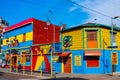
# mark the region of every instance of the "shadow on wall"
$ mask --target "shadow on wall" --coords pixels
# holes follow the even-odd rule
[[[67,78],[58,78],[46,79],[43,80],[88,80],[90,79],[78,78],[71,78],[65,77]]]

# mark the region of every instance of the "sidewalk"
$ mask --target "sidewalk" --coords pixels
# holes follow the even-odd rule
[[[93,74],[95,75],[91,74],[87,75],[83,74],[85,75],[81,74],[77,74],[63,73],[58,73],[56,74],[56,78],[51,78],[53,79],[50,78],[50,74],[43,73],[43,76],[40,76],[40,73],[36,72],[33,72],[32,76],[30,73],[31,72],[25,72],[25,74],[22,74],[22,70],[20,73],[12,72],[10,72],[10,70],[5,68],[0,68],[1,73],[2,72],[5,72],[15,74],[24,75],[36,77],[41,80],[116,80],[120,80],[120,73],[116,72],[118,73],[114,73],[113,77],[112,75],[103,74],[99,75],[101,74],[97,75],[99,74]]]
[[[12,74],[16,74],[23,75],[36,77],[41,80],[42,78],[42,80],[46,79],[50,79],[50,77],[46,76],[40,76],[40,73],[36,72],[33,72],[32,76],[31,73],[27,71],[25,71],[24,75],[22,71],[18,72],[18,73],[14,71],[15,72],[10,72],[10,69],[6,68],[0,68],[0,72],[11,73]]]

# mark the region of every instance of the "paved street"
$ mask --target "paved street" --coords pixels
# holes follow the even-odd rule
[[[40,74],[36,72],[34,72],[34,73],[31,77],[30,74],[25,74],[23,75],[22,73],[18,73],[12,72],[12,73],[7,71],[7,69],[0,69],[0,71],[3,71],[1,72],[0,73],[0,80],[120,80],[120,73],[115,73],[113,76],[109,75],[85,75],[71,74],[60,74],[62,73],[56,74],[56,78],[52,79],[50,79],[50,77],[46,76],[48,77],[44,76],[43,77],[39,76]]]
[[[12,73],[8,73],[0,72],[0,80],[120,80],[120,76],[118,75],[110,76],[112,75],[79,75],[65,74],[58,74],[56,79],[44,79],[41,77],[35,76],[37,77],[33,76],[23,75]]]
[[[24,74],[24,75],[21,73],[9,72],[9,70],[7,69],[1,69],[0,67],[0,80],[120,80],[120,73],[114,73],[114,75],[113,76],[109,75],[85,75],[71,74],[59,74],[61,73],[58,74],[57,72],[56,77],[55,79],[50,79],[50,76],[49,78],[47,74],[47,76],[43,75],[45,76],[38,76],[41,74],[37,72],[32,73],[34,74],[32,75],[28,74]]]

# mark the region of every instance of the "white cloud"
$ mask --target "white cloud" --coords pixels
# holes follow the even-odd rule
[[[71,12],[77,9],[79,7],[75,6],[73,7],[72,7],[68,10]]]
[[[77,0],[73,0],[76,2],[81,5],[85,6],[93,10],[99,11],[100,12],[104,14],[112,17],[120,15],[120,0],[83,0],[85,1]],[[74,9],[70,11],[73,11],[78,8],[82,8],[83,11],[89,14],[89,18],[84,22],[93,22],[95,18],[96,20],[97,18],[96,22],[99,23],[109,25],[111,25],[111,19],[102,15],[95,13],[85,8],[79,6],[75,7],[77,6],[73,6],[72,8],[71,6],[71,10],[73,7]],[[120,26],[120,21],[114,20],[114,23]]]

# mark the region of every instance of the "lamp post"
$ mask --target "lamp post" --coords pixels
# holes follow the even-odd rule
[[[113,42],[114,44],[113,40],[114,41],[113,39],[114,35],[113,37],[114,33],[114,27],[113,20],[119,18],[120,18],[120,16],[114,16],[116,17],[112,17],[111,20],[111,45],[112,43],[111,47],[112,45],[111,49],[113,53],[113,47],[114,49],[113,45],[114,47]],[[112,76],[114,71],[113,68],[115,68],[115,66],[112,61]]]
[[[55,67],[55,62],[53,61],[55,54],[55,25],[53,23],[53,45],[51,51],[51,77],[52,77],[56,78]],[[48,21],[47,22],[47,26],[50,26],[50,21],[48,15],[47,17]],[[54,18],[54,15],[52,11],[50,9],[49,13],[53,16],[51,17]]]

